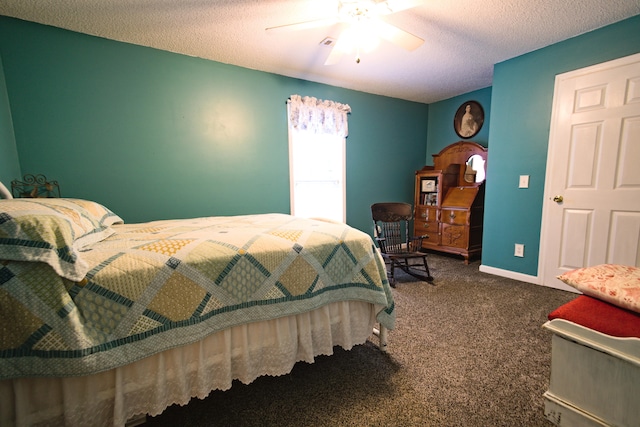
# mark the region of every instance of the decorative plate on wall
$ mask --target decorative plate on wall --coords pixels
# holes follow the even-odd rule
[[[453,123],[456,134],[460,137],[464,139],[472,138],[474,136],[479,132],[483,124],[484,118],[484,112],[482,107],[477,101],[467,101],[460,106],[456,112]]]

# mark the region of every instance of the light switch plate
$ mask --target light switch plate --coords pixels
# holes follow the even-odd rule
[[[520,175],[519,180],[519,188],[528,188],[529,186],[529,175]]]

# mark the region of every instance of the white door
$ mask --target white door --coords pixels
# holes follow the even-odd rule
[[[627,57],[557,76],[555,84],[543,209],[539,274],[544,285],[567,290],[574,290],[558,280],[555,276],[572,269],[606,263],[613,263],[640,266],[640,53]]]

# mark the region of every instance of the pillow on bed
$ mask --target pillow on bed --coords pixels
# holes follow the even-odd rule
[[[603,264],[595,266],[577,269],[558,276],[560,280],[585,294],[602,300],[626,309],[640,313],[640,268],[629,266],[613,264]]]
[[[12,199],[13,197],[11,193],[5,185],[1,182],[0,183],[0,199]]]
[[[105,207],[95,202],[76,199],[47,198],[0,200],[0,259],[20,261],[38,261],[48,263],[60,276],[76,281],[82,280],[89,269],[80,256],[80,251],[88,245],[103,240],[114,233],[110,226],[116,223],[123,223],[122,219]]]

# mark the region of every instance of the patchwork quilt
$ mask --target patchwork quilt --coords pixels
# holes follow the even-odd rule
[[[76,281],[60,276],[45,262],[0,260],[0,379],[30,376],[69,376],[90,374],[127,364],[163,350],[194,342],[212,333],[235,325],[302,313],[334,301],[357,300],[371,302],[378,307],[377,319],[387,328],[393,329],[395,317],[394,304],[383,262],[369,235],[343,224],[298,218],[282,214],[268,214],[158,221],[141,224],[113,224],[110,228],[115,232],[103,240],[78,249],[89,270],[82,280]]]

